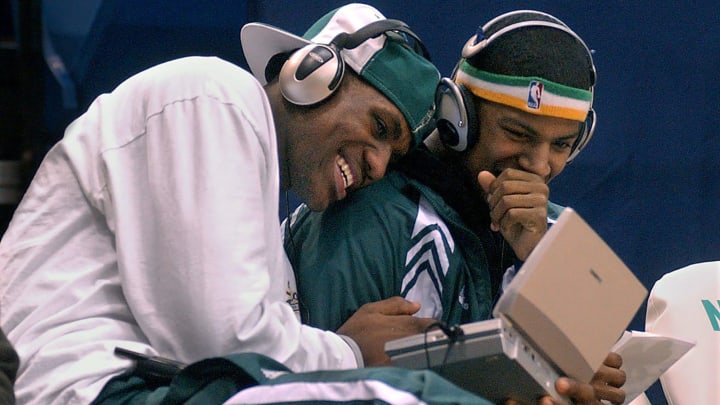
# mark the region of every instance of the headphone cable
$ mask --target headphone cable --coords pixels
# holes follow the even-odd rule
[[[427,339],[430,329],[437,328],[441,329],[448,339],[449,340],[442,363],[440,365],[446,364],[452,347],[455,343],[464,339],[464,331],[459,325],[449,326],[444,321],[436,321],[429,325],[424,332],[424,347],[426,362],[426,368],[430,369],[431,365]]]

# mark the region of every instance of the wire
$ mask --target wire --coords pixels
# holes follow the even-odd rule
[[[448,339],[448,345],[442,362],[440,365],[446,364],[452,347],[456,342],[464,340],[464,331],[460,326],[456,325],[449,327],[445,322],[437,321],[429,325],[424,332],[424,347],[426,362],[426,368],[430,368],[431,365],[430,360],[429,349],[427,340],[429,331],[435,328],[441,329]]]

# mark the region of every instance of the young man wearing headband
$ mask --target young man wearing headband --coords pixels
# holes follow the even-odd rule
[[[398,298],[366,306],[348,321],[342,336],[300,324],[293,307],[295,294],[293,273],[283,249],[278,216],[278,190],[292,189],[310,208],[319,210],[382,177],[390,161],[405,153],[427,128],[439,72],[418,50],[407,26],[389,21],[372,7],[354,4],[327,14],[301,38],[268,25],[251,24],[243,28],[242,45],[253,74],[215,57],[190,57],[165,63],[135,75],[108,94],[98,97],[86,112],[68,127],[63,139],[47,154],[0,244],[0,324],[21,357],[16,388],[19,403],[89,404],[112,377],[132,369],[133,360],[114,354],[116,348],[191,364],[205,358],[241,352],[263,353],[294,371],[349,368],[386,363],[383,341],[421,331],[431,320],[411,316],[420,306]],[[152,368],[147,385],[141,380],[138,391],[149,389],[156,370]],[[362,37],[347,34],[372,26]],[[275,66],[287,66],[277,80]]]
[[[557,18],[533,10],[507,13],[485,24],[466,44],[451,81],[444,78],[438,88],[436,101],[438,130],[401,160],[389,176],[321,213],[311,213],[302,206],[291,218],[290,232],[286,232],[285,246],[296,272],[303,322],[333,331],[359,306],[398,294],[423,305],[417,316],[432,317],[452,325],[487,319],[502,288],[560,213],[561,207],[549,201],[549,184],[582,149],[593,134],[594,117],[592,105],[595,70],[591,54],[584,42]],[[622,404],[624,377],[619,356],[611,353],[594,381],[597,397],[586,386],[575,394],[581,403],[603,399]]]

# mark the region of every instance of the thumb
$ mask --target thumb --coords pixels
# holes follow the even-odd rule
[[[490,188],[492,184],[496,179],[496,176],[491,173],[492,172],[486,171],[482,171],[478,174],[477,178],[478,182],[486,193],[490,193]]]
[[[413,315],[419,310],[421,306],[419,303],[410,301],[398,296],[395,296],[384,300],[373,302],[363,305],[368,311],[380,313],[384,315]]]

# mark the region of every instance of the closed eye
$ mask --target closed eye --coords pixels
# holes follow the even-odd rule
[[[563,138],[557,140],[553,143],[554,147],[560,150],[566,150],[572,148],[573,145],[576,139],[577,138]]]
[[[375,138],[381,141],[385,141],[388,140],[388,130],[387,126],[383,120],[382,118],[376,116],[375,119],[376,125],[376,129]]]
[[[528,140],[530,137],[530,135],[523,131],[521,131],[510,129],[505,129],[506,133],[512,138],[516,140],[521,141]]]

